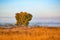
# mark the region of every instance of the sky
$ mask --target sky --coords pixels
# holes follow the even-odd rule
[[[15,15],[17,12],[21,12],[21,11],[30,13],[34,16],[32,17],[59,17],[60,19],[60,0],[0,0],[0,17],[15,17]]]
[[[60,23],[60,0],[0,0],[0,23],[5,22],[5,23],[8,22],[14,22],[15,23],[16,22],[15,15],[17,12],[22,12],[20,11],[27,12],[33,15],[32,21],[30,22],[38,22],[36,21],[41,22],[55,22]],[[54,18],[56,18],[58,19],[53,19]],[[52,19],[49,19],[50,18],[53,18]],[[48,19],[44,19],[47,18],[48,18]],[[40,19],[39,20],[39,18],[40,18]],[[59,25],[60,25],[60,24],[59,23]]]

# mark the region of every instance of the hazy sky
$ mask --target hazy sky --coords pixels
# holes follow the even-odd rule
[[[60,0],[0,0],[0,17],[14,17],[16,15],[14,14],[21,11],[25,11],[30,13],[35,17],[60,17]]]

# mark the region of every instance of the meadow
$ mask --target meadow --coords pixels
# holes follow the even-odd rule
[[[30,27],[22,26],[15,26],[17,27],[5,28],[0,27],[0,40],[60,40],[60,27],[54,27],[42,26],[28,26]]]

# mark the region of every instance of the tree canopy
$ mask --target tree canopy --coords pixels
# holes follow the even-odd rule
[[[30,20],[31,22],[32,16],[32,15],[26,12],[19,12],[21,13],[16,13],[15,17],[16,19],[16,25],[24,26],[28,26],[29,22]]]

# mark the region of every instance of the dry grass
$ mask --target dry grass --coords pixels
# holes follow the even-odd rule
[[[19,27],[4,29],[6,28],[0,28],[0,40],[60,40],[60,27],[47,27],[41,26],[43,27]]]

